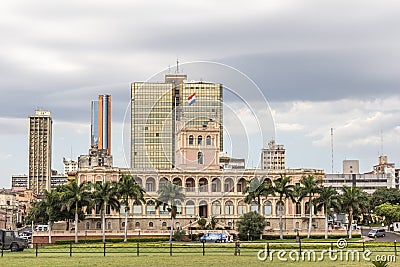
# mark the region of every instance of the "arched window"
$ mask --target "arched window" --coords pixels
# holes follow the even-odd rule
[[[146,214],[150,215],[155,214],[155,202],[153,200],[149,200],[147,203],[146,208]]]
[[[298,229],[300,228],[300,223],[298,222],[295,223],[295,228]]]
[[[161,215],[165,214],[164,215],[168,214],[168,205],[161,204],[159,207],[159,211],[160,215]]]
[[[101,229],[101,222],[97,222],[96,225],[96,229]]]
[[[194,143],[194,137],[195,136],[191,135],[189,137],[189,145],[193,145]]]
[[[107,227],[108,230],[111,230],[111,222],[108,222]]]
[[[232,201],[229,200],[225,202],[225,215],[232,215],[234,212],[234,206]]]
[[[180,200],[175,200],[176,210],[176,214],[182,214],[182,205]]]
[[[149,222],[149,225],[148,223],[149,228],[153,228],[154,226],[153,222]]]
[[[186,192],[194,192],[195,190],[195,180],[192,178],[187,178],[186,181]]]
[[[221,192],[221,182],[219,178],[214,178],[212,181],[212,192]]]
[[[176,222],[175,227],[176,225],[176,229],[180,229],[180,223],[178,222]]]
[[[209,146],[210,146],[212,142],[211,141],[211,136],[208,135],[206,138],[206,145]]]
[[[300,215],[301,213],[301,203],[300,202],[296,202],[296,206],[295,207],[296,211],[296,215]]]
[[[142,187],[142,179],[139,177],[135,176],[134,179],[137,184]]]
[[[138,228],[136,229],[140,228],[140,222],[136,222],[135,224],[135,228]]]
[[[242,201],[240,201],[238,205],[238,214],[241,215],[247,213],[247,208],[246,204]]]
[[[136,215],[142,215],[142,204],[140,202],[136,201],[135,200],[133,207],[133,214]]]
[[[221,205],[219,201],[214,201],[212,204],[212,214],[215,215],[220,215],[221,213]]]
[[[234,183],[232,179],[233,178],[227,178],[225,179],[224,188],[224,192],[233,192],[234,190]]]
[[[208,180],[205,178],[200,178],[199,181],[199,191],[202,192],[207,192],[208,190]]]
[[[85,227],[86,230],[89,230],[90,228],[90,223],[88,222],[86,222]]]
[[[278,201],[276,205],[276,215],[284,215],[285,213],[285,207],[283,202],[282,201]]]
[[[182,185],[182,179],[178,177],[175,177],[173,180],[173,184],[177,185],[181,187]]]
[[[198,152],[198,158],[197,156],[198,162],[198,164],[202,165],[203,163],[203,153],[202,152]]]
[[[246,187],[246,180],[243,178],[241,178],[237,184],[237,192],[243,192]]]
[[[272,205],[271,201],[267,200],[264,203],[264,215],[271,215],[272,213]]]
[[[253,211],[259,213],[259,209],[258,211],[259,208],[257,202],[253,201],[252,200],[250,207],[250,211],[253,212]]]
[[[159,182],[159,189],[163,188],[168,183],[168,179],[164,177],[162,177]]]
[[[190,200],[186,202],[186,215],[194,215],[195,213],[195,205],[194,201]]]
[[[162,222],[162,227],[165,228],[167,227],[167,223],[166,222]]]
[[[198,142],[197,141],[198,145],[202,145],[202,137],[203,136],[199,135],[197,140]]]
[[[121,224],[121,228],[125,228],[125,222],[122,222]]]
[[[149,192],[154,192],[155,190],[155,182],[154,178],[151,177],[147,179],[146,182],[146,191]]]

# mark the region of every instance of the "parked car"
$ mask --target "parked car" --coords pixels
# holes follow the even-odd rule
[[[374,238],[377,237],[384,237],[385,235],[385,229],[373,229],[368,233],[368,237]]]
[[[0,229],[0,247],[5,250],[9,249],[13,252],[18,251],[22,251],[26,248],[28,247],[28,240],[23,238],[19,237],[18,232],[11,230]]]

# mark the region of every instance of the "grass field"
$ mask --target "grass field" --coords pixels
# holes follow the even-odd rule
[[[69,245],[61,245],[40,247],[38,250],[38,258],[35,249],[27,249],[22,252],[12,253],[6,250],[0,261],[0,266],[16,266],[20,267],[27,266],[120,266],[218,266],[228,267],[267,266],[305,266],[309,267],[334,266],[373,266],[372,262],[367,262],[362,259],[359,261],[347,260],[339,260],[333,261],[325,254],[324,260],[320,261],[301,260],[301,255],[297,262],[291,261],[287,254],[292,250],[299,251],[295,244],[271,244],[271,248],[276,250],[271,262],[269,257],[264,261],[260,261],[257,256],[258,252],[264,248],[264,245],[255,243],[245,244],[241,244],[241,256],[234,256],[234,244],[206,244],[204,257],[202,254],[202,244],[174,244],[172,257],[169,254],[169,243],[160,243],[140,244],[140,256],[136,256],[136,243],[128,243],[126,244],[107,244],[106,256],[104,256],[103,244],[74,245],[72,257],[70,257],[69,250]],[[368,257],[373,261],[377,255],[384,256],[394,255],[394,251],[387,244],[373,243],[365,249],[371,249],[372,255]],[[329,245],[313,244],[304,244],[303,250],[315,248],[318,258],[322,250],[329,248]],[[283,249],[288,253],[284,256],[289,260],[285,262],[278,259],[277,254],[279,249]],[[362,243],[357,244],[351,243],[348,248],[362,251]],[[392,262],[389,267],[399,266],[398,262]]]

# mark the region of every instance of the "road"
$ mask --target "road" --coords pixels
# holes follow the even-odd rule
[[[400,242],[400,234],[395,233],[386,231],[385,235],[386,236],[377,238],[377,241],[384,242],[394,242],[395,240]],[[361,230],[362,236],[367,236],[369,232],[372,228],[362,228]]]

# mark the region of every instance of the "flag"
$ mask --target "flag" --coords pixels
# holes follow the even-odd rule
[[[196,99],[196,95],[194,92],[193,94],[189,96],[187,100],[188,100],[188,105],[191,105],[195,103]]]

